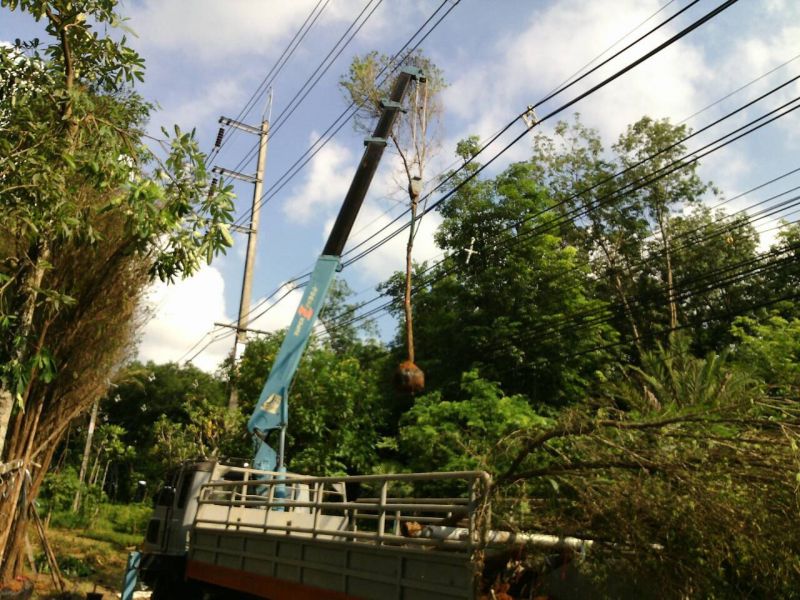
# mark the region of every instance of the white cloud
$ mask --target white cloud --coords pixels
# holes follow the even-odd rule
[[[225,78],[210,82],[208,91],[201,96],[189,96],[186,100],[175,105],[166,110],[160,110],[154,114],[153,119],[159,124],[169,128],[173,123],[180,125],[183,129],[188,130],[199,124],[215,121],[217,116],[225,111],[231,106],[243,105],[245,93],[241,83],[229,78]],[[150,128],[157,132],[158,127]]]
[[[206,62],[221,63],[233,56],[248,54],[261,56],[272,53],[286,45],[315,6],[315,0],[293,0],[289,2],[267,2],[259,0],[171,0],[167,2],[156,0],[146,0],[130,6],[130,26],[141,34],[144,45],[175,52]],[[363,3],[358,0],[339,0],[330,4],[314,26],[311,36],[338,24],[349,23],[360,11]],[[378,10],[370,23],[372,28],[381,26],[384,11]]]
[[[317,216],[320,210],[325,211],[340,205],[349,187],[355,168],[355,160],[351,151],[346,147],[332,140],[317,153],[312,160],[304,182],[293,189],[289,197],[283,204],[283,212],[291,221],[305,223]],[[310,137],[310,143],[314,142],[319,136],[315,131]]]
[[[657,0],[594,0],[564,0],[541,12],[536,12],[527,28],[489,48],[485,64],[472,67],[448,89],[446,106],[469,122],[468,130],[486,136],[504,124],[509,118],[560,85],[564,79],[594,57],[599,49],[606,48],[643,21],[659,7]],[[598,128],[606,139],[616,138],[626,125],[645,114],[658,118],[685,112],[686,106],[697,106],[698,94],[709,75],[702,52],[689,43],[681,42],[654,57],[605,88],[561,114],[559,118],[569,119],[571,112],[582,112],[586,124]],[[642,54],[645,49],[634,50],[613,61],[582,83],[551,100],[538,110],[541,117]],[[649,49],[667,38],[671,31],[664,31],[654,35],[644,48]]]
[[[138,353],[141,360],[159,363],[192,359],[192,363],[204,371],[214,372],[230,353],[233,344],[232,329],[215,327],[215,323],[233,323],[235,310],[226,311],[224,296],[224,281],[218,269],[205,265],[192,277],[170,285],[160,282],[155,283],[150,290],[146,304],[153,317],[144,328],[142,341]],[[288,326],[300,301],[301,291],[283,287],[272,301],[264,303],[262,298],[252,303],[259,307],[252,311],[250,328],[266,331],[275,331]],[[209,331],[198,345],[187,354],[190,348]]]
[[[180,360],[186,352],[204,333],[213,329],[215,322],[226,322],[228,318],[225,312],[224,281],[220,272],[213,267],[204,266],[194,276],[171,285],[160,282],[154,283],[148,296],[147,306],[153,313],[153,317],[145,326],[139,352],[141,360],[151,360],[158,363]],[[194,364],[205,371],[214,371],[230,351],[232,340],[213,343],[194,359]],[[199,350],[210,338],[194,349]]]

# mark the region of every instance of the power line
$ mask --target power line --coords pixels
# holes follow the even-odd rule
[[[591,88],[547,115],[536,123],[539,123],[556,115],[598,90],[607,85],[677,41],[690,33],[737,2],[739,0],[727,0],[708,13],[685,28],[655,48],[602,81]],[[451,196],[467,182],[475,177],[501,155],[505,153],[509,148],[520,140],[528,131],[527,129],[518,136],[497,154],[491,160],[469,175],[465,180],[461,182],[436,203],[423,212],[420,217],[432,210],[447,198]],[[396,235],[406,227],[403,227],[377,245],[376,247],[381,245]],[[346,262],[345,266],[364,256],[364,252],[355,259]],[[453,9],[454,5],[439,20],[436,25]],[[654,31],[654,30],[637,39],[636,43]],[[585,75],[587,75],[592,72],[607,62],[605,61],[600,65]],[[508,125],[506,129],[519,119],[518,117]],[[624,51],[634,44],[630,44],[620,52]],[[583,78],[582,77],[571,83],[570,86]],[[271,197],[281,188],[277,188]],[[668,20],[672,20],[676,15],[674,15]],[[425,37],[433,30],[431,29]],[[690,6],[696,3],[694,1]],[[319,151],[321,147],[316,150]]]
[[[709,224],[703,223],[694,229],[682,232],[672,237],[670,242],[689,239],[684,245],[672,246],[671,251],[676,253],[694,244],[706,241],[755,223],[789,209],[797,207],[800,203],[800,195],[788,199],[750,215],[745,219],[737,219],[737,215],[797,190],[798,186],[767,198],[731,214],[727,214]],[[344,327],[368,318],[386,310],[399,301],[391,299],[382,305],[364,314],[356,316],[340,324]],[[358,306],[348,309],[329,319],[328,323],[334,323],[334,331],[339,321],[370,303],[374,302],[387,295],[380,295]],[[415,291],[427,287],[460,269],[453,268],[430,280],[426,280],[415,287]],[[723,225],[699,238],[691,238],[692,234],[702,231],[715,223]],[[626,266],[628,269],[638,266],[644,266],[653,255],[652,254]],[[560,272],[557,279],[582,269],[584,265],[576,265],[571,268]],[[432,268],[425,271],[429,272],[445,261],[441,261]],[[757,233],[762,234],[777,228],[771,228]],[[800,169],[796,169],[784,175],[796,172]],[[750,191],[761,188],[763,184]],[[658,254],[664,251],[661,249]]]
[[[352,101],[320,136],[273,184],[269,192],[264,194],[258,205],[258,209],[273,198],[319,153],[354,115],[362,105]],[[454,9],[460,1],[443,0],[439,7],[417,30],[398,52],[393,55],[389,62],[377,75],[377,80],[388,70],[385,76],[378,84],[379,85],[389,77],[402,65],[405,58],[414,52]],[[421,33],[446,4],[451,5],[411,48],[406,50],[415,37]],[[238,218],[236,224],[247,218],[247,213]]]
[[[433,193],[445,187],[459,172],[463,170],[504,134],[525,115],[536,108],[572,87],[663,27],[696,4],[700,0],[695,0],[688,5],[576,79],[557,88],[513,118],[486,142],[457,169],[448,174],[431,190],[420,200],[426,204]],[[451,196],[465,183],[473,178],[512,146],[525,136],[529,128],[521,134],[483,166],[445,195],[445,198]],[[535,123],[538,124],[567,108],[605,85],[626,71],[622,70],[613,79],[609,79],[575,99],[566,105],[560,110],[553,112]],[[348,255],[390,227],[404,217],[404,214],[398,216],[367,238],[347,251],[344,256]],[[407,223],[386,240],[392,239],[411,225]],[[422,218],[436,206],[422,211],[418,219]],[[627,67],[628,70],[636,66],[637,63]],[[345,262],[345,266],[354,260]],[[654,54],[661,50],[657,48]],[[646,56],[644,60],[650,57]]]
[[[374,0],[370,0],[365,6],[355,20],[342,37],[318,66],[312,74],[287,105],[286,109],[278,115],[275,120],[274,134],[278,132],[283,125],[291,116],[302,102],[325,74],[347,46],[359,32],[381,4],[383,0],[378,0],[367,15],[350,36],[343,44],[342,41],[345,36],[361,17]],[[336,48],[341,42],[342,45],[337,51]],[[316,78],[313,82],[311,81],[316,74]],[[327,65],[323,67],[326,61],[328,61]],[[336,49],[336,54],[331,57]],[[321,68],[323,70],[317,75]],[[304,92],[307,85],[309,87]]]
[[[702,108],[682,120],[678,124],[682,124],[688,121],[713,107],[718,105],[741,91],[763,79],[794,61],[800,58],[800,54],[798,54],[763,74],[730,92],[721,98]]]
[[[657,297],[669,296],[677,302],[684,301],[700,295],[742,282],[751,276],[758,275],[793,262],[795,257],[786,255],[800,248],[800,243],[786,247],[774,249],[736,263],[731,263],[704,273],[696,277],[677,282],[670,286],[666,284],[653,289]],[[662,305],[658,303],[650,303],[640,296],[628,300],[628,307],[621,301],[567,315],[561,319],[548,323],[543,323],[512,339],[515,343],[535,340],[541,342],[551,341],[568,333],[573,333],[588,326],[606,323],[616,320],[623,313],[630,309],[645,309]],[[582,322],[581,320],[587,317],[594,317]],[[718,275],[725,275],[718,278],[713,277]],[[572,323],[576,327],[567,327]]]
[[[736,2],[738,0],[729,0],[699,19],[657,47],[585,92],[553,111],[543,118],[538,121],[539,123],[558,114],[595,91],[608,84],[662,50],[683,37]],[[452,189],[436,202],[430,206],[418,217],[421,218],[457,192],[464,185],[476,176],[526,134],[527,129],[487,162]],[[343,263],[343,267],[348,266],[372,252],[406,229],[409,225],[405,224],[355,257]],[[624,48],[621,52],[626,50],[643,39],[648,35],[652,33],[674,18],[689,7],[688,6],[681,11],[656,27],[652,29],[646,34]],[[571,85],[593,72],[599,67],[620,54],[617,53],[599,65],[571,84]],[[345,256],[376,235],[374,234],[344,254]],[[506,129],[520,118],[516,117],[509,124]],[[554,96],[555,92],[541,101],[540,103]],[[490,142],[484,145],[481,151],[493,142]],[[425,197],[426,201],[436,188]],[[384,226],[378,233],[388,227]],[[758,99],[748,104],[747,106],[759,100]],[[702,130],[692,135],[698,135]],[[475,159],[476,154],[470,160]],[[713,125],[721,120],[717,120]],[[444,182],[437,187],[438,189]],[[397,217],[394,222],[398,221]],[[743,110],[744,107],[738,110]],[[504,129],[501,134],[506,130]]]
[[[413,52],[435,29],[450,13],[460,1],[443,0],[439,6],[414,33],[394,55],[388,65],[384,67],[378,75],[379,78],[390,65],[394,65],[386,76],[387,78],[402,64],[405,59],[397,60],[406,50],[413,41],[428,25],[445,6],[450,3],[449,8],[417,42],[406,54],[406,56]],[[284,174],[278,181],[284,178],[289,174],[289,180],[322,149],[350,118],[338,124],[335,130],[327,138],[325,137],[350,110],[355,105],[354,101],[320,137]],[[272,297],[280,291],[279,287],[248,310],[247,315],[258,309]],[[309,272],[295,277],[284,284],[285,285],[297,282],[309,276]],[[310,151],[311,155],[303,163],[299,164]],[[248,215],[249,211],[237,220],[236,224]],[[264,203],[267,199],[258,203],[257,210]],[[292,174],[291,172],[299,163],[298,167]],[[284,184],[288,183],[287,179]]]
[[[525,237],[539,233],[544,233],[583,216],[614,199],[625,196],[639,190],[680,169],[690,166],[704,157],[753,132],[800,107],[796,106],[758,125],[755,125],[770,115],[797,101],[800,97],[793,100],[720,137],[696,150],[690,152],[654,172],[634,180],[622,187],[596,199],[585,206],[578,206],[560,217],[541,224],[532,230],[515,236],[499,247],[500,250],[512,243],[517,243]],[[583,190],[572,195],[567,198],[523,218],[504,228],[503,231],[513,229],[553,211],[557,207],[583,195],[601,185],[641,165],[723,120],[740,111],[742,107],[717,120],[710,125],[661,150]],[[725,139],[752,126],[755,127],[724,142]],[[444,262],[444,259],[425,270],[429,272]],[[385,309],[392,301],[375,310]],[[446,276],[452,271],[443,273],[440,277]],[[751,101],[744,106],[750,106],[755,101]],[[498,247],[494,247],[493,254],[498,251]],[[760,96],[756,101],[771,93]],[[787,82],[774,90],[782,88]]]
[[[261,96],[269,87],[294,54],[318,19],[329,4],[330,0],[324,0],[325,4],[320,8],[323,0],[318,0],[317,4],[313,7],[303,23],[283,51],[277,60],[266,74],[234,120],[241,121],[247,116]],[[216,157],[228,141],[239,130],[233,129],[229,135],[222,139],[221,144],[213,149],[206,160],[210,163]],[[241,164],[234,170],[238,170]]]
[[[353,20],[309,77],[308,77],[288,103],[286,107],[276,118],[271,126],[270,135],[274,135],[325,74],[333,63],[354,38],[384,0],[378,0],[366,17],[348,39],[345,39],[375,0],[368,0],[360,12]],[[256,144],[249,149],[233,170],[237,170],[251,159],[257,151],[258,145]],[[319,72],[317,79],[312,81]]]
[[[709,124],[651,155],[646,157],[622,170],[604,178],[590,186],[513,224],[508,228],[517,227],[529,221],[568,203],[608,183],[614,179],[639,167],[656,157],[669,151],[731,117],[771,94],[797,80],[800,76],[796,76],[792,79]],[[799,96],[790,102],[714,141],[661,168],[665,169],[676,166],[675,170],[689,166],[708,154],[720,148],[713,149],[701,155],[696,154],[714,144],[755,123],[773,113],[800,99]],[[433,210],[451,197],[462,187],[499,156],[499,152],[488,163],[477,170],[441,198],[428,207],[427,211]],[[374,251],[404,230],[408,225],[399,228],[353,258],[343,263],[344,268]],[[602,201],[622,192],[624,187],[596,200],[597,207],[584,209],[581,215],[578,207],[569,211],[573,213],[578,212],[574,218],[578,218],[599,207]],[[626,187],[643,181],[643,177],[626,184]],[[635,189],[640,189],[652,182],[645,181]],[[762,127],[776,119],[771,119],[755,129]],[[695,155],[689,162],[683,164],[683,160]],[[738,136],[723,145],[730,143],[743,136]],[[508,146],[500,152],[507,150]],[[569,212],[564,217],[569,217]]]
[[[537,125],[563,112],[580,101],[612,82],[687,35],[737,2],[739,0],[728,0],[717,7],[644,55],[624,67],[605,79],[548,114],[537,121]],[[420,218],[440,205],[455,194],[459,189],[478,175],[525,136],[530,129],[526,129],[512,140],[488,161],[470,174],[420,214]],[[374,245],[370,249],[343,263],[343,268],[363,257],[367,253],[373,251],[398,235],[411,225],[406,223]],[[520,118],[518,117],[507,126],[508,128]],[[345,256],[354,250],[355,248],[345,253]],[[471,161],[477,154],[470,159]]]

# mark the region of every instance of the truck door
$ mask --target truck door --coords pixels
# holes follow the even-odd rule
[[[165,552],[168,541],[168,530],[169,520],[173,511],[172,508],[175,498],[175,483],[177,479],[177,474],[171,474],[156,495],[154,503],[154,511],[148,526],[145,541],[146,550],[150,552]]]
[[[186,536],[183,524],[187,501],[192,485],[196,470],[190,467],[181,470],[177,478],[175,489],[165,517],[165,533],[162,548],[165,553],[172,554],[183,554],[186,550]]]

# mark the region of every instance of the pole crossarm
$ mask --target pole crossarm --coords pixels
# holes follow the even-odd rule
[[[234,324],[228,323],[215,322],[214,325],[219,327],[223,327],[239,331],[243,331],[260,334],[267,335],[271,333],[265,330],[256,329],[247,327],[238,327]]]
[[[212,172],[217,174],[231,177],[250,183],[256,183],[260,182],[260,179],[254,176],[245,174],[222,167],[215,166],[212,168]]]
[[[248,133],[259,135],[261,134],[261,129],[235,120],[227,117],[221,116],[219,119],[219,123],[223,125],[239,129]]]

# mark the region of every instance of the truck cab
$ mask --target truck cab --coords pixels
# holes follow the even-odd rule
[[[210,480],[212,475],[218,466],[213,460],[185,464],[169,475],[155,497],[153,514],[148,524],[143,549],[144,553],[156,553],[173,556],[185,556],[188,539],[188,534],[197,510],[197,497],[201,486]]]

